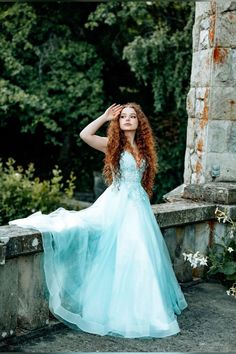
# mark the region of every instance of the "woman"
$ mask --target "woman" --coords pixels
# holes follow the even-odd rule
[[[128,338],[151,337],[160,338],[176,334],[180,331],[177,320],[177,315],[188,306],[174,273],[167,248],[151,207],[150,200],[157,164],[154,139],[150,125],[140,106],[134,103],[129,103],[124,106],[113,104],[99,117],[83,129],[80,134],[81,139],[92,147],[105,153],[105,161],[103,173],[106,182],[109,186],[89,208],[79,211],[70,211],[60,208],[48,215],[37,212],[26,218],[9,222],[24,227],[33,227],[42,232],[44,251],[44,268],[49,294],[49,307],[53,314],[70,327],[97,334],[120,336]],[[96,132],[106,121],[110,121],[107,137],[95,136]]]

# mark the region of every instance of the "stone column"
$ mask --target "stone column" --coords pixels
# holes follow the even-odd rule
[[[202,186],[206,184],[210,185],[217,184],[223,188],[228,183],[228,189],[236,191],[236,148],[236,1],[226,0],[212,0],[210,1],[196,1],[195,23],[193,30],[193,53],[192,62],[191,85],[187,100],[188,123],[184,178],[185,190],[185,196],[190,197],[191,186]],[[230,202],[236,202],[236,195]]]

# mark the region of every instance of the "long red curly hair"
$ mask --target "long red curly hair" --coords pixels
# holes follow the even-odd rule
[[[140,159],[144,158],[146,160],[145,169],[141,182],[143,187],[146,191],[150,198],[152,197],[154,180],[158,169],[158,166],[156,148],[157,144],[154,137],[151,127],[147,118],[141,108],[141,106],[136,103],[133,102],[122,105],[123,108],[130,107],[134,109],[137,115],[138,121],[138,126],[135,135],[135,141],[137,145]],[[110,122],[107,129],[108,144],[104,160],[104,165],[102,173],[106,184],[110,185],[113,180],[112,170],[117,178],[121,177],[120,168],[120,155],[125,150],[129,150],[134,154],[132,147],[129,141],[126,137],[123,130],[120,127],[119,123],[120,113],[119,116],[112,120]]]

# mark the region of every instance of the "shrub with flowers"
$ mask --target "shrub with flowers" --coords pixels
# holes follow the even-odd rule
[[[199,251],[194,253],[190,252],[188,253],[184,252],[183,254],[184,260],[189,261],[192,267],[195,268],[199,266],[208,266],[207,276],[209,277],[213,276],[218,278],[222,283],[228,287],[227,294],[232,296],[236,298],[236,222],[228,215],[226,211],[220,210],[217,206],[215,213],[218,222],[229,223],[229,230],[225,236],[220,236],[219,242],[214,242],[212,246],[208,250],[208,256],[201,255]]]
[[[62,205],[61,198],[62,200],[62,194],[70,198],[73,196],[73,192],[75,187],[74,182],[76,178],[72,172],[66,183],[66,187],[62,182],[63,177],[60,169],[56,165],[52,172],[52,179],[40,181],[39,177],[34,177],[35,169],[32,163],[25,170],[20,166],[15,167],[15,161],[10,158],[5,165],[0,161],[0,225],[7,224],[9,220],[25,217],[39,210],[45,213],[52,211]]]

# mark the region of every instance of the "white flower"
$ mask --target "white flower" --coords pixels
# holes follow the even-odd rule
[[[184,261],[186,261],[187,257],[187,255],[184,251],[182,254],[184,258]]]
[[[227,247],[229,248],[227,249],[229,253],[233,252],[235,250],[231,247]]]
[[[193,268],[197,268],[197,263],[196,259],[193,258],[190,262],[190,263]]]
[[[200,261],[200,265],[207,265],[207,257],[205,258],[203,257]]]
[[[228,290],[226,291],[227,295],[230,295],[230,290]]]
[[[196,268],[197,268],[197,266],[207,265],[207,258],[209,257],[203,257],[205,256],[201,255],[199,251],[198,251],[193,254],[194,253],[183,253],[184,258],[185,262],[186,260],[190,262],[191,267]]]
[[[190,263],[193,258],[193,254],[191,253],[189,254],[187,254],[187,262],[188,260]]]
[[[229,238],[232,238],[230,239],[234,238],[234,232],[235,231],[231,230],[229,236]]]

